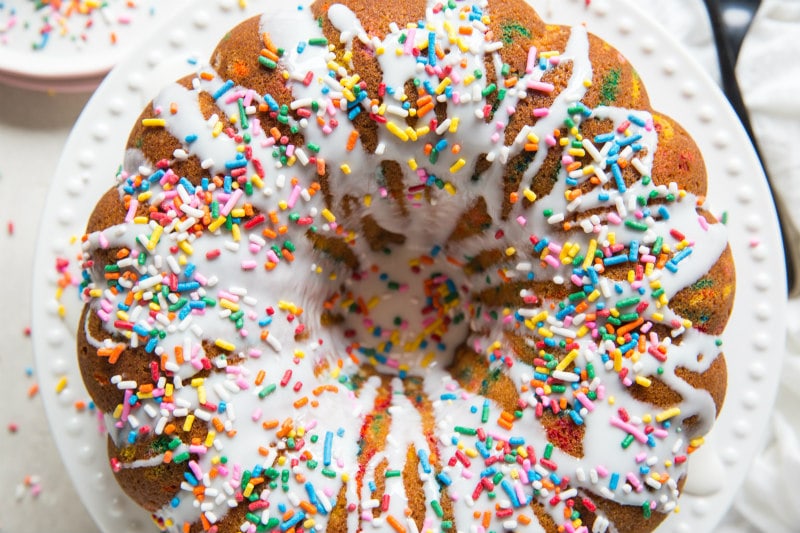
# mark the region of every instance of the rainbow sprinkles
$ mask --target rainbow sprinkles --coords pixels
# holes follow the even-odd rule
[[[582,26],[566,29],[550,49],[526,46],[523,63],[506,63],[505,50],[533,37],[511,21],[493,31],[493,1],[429,2],[423,18],[369,31],[362,11],[342,5],[283,5],[233,31],[230,43],[254,29],[260,54],[228,60],[226,44],[189,79],[165,87],[137,123],[110,205],[120,216],[84,235],[81,293],[88,306],[79,332],[85,343],[84,378],[101,368],[109,382],[87,385],[108,415],[113,467],[123,487],[153,512],[155,523],[165,531],[540,531],[614,531],[619,507],[634,508],[638,520],[654,526],[676,508],[687,459],[715,419],[718,398],[696,382],[722,361],[714,318],[701,306],[689,316],[673,309],[690,288],[701,297],[728,244],[724,227],[702,210],[703,197],[652,175],[661,140],[675,134],[672,122],[647,110],[616,106],[623,71],[598,74],[590,54],[595,42]],[[168,156],[152,160],[146,140],[170,145]],[[138,477],[154,479],[154,497],[131,488]],[[165,496],[157,472],[174,488]],[[733,278],[718,282],[728,291]]]

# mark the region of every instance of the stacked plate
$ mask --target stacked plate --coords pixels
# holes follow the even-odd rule
[[[170,18],[187,4],[189,0],[160,1],[156,0],[106,0],[102,2],[83,0],[0,0],[0,82],[29,89],[65,92],[91,91],[98,85],[105,75],[123,56],[136,50],[150,35],[149,28],[157,26],[161,20]]]

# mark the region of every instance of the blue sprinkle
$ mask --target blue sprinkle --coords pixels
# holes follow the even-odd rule
[[[633,123],[640,127],[645,127],[646,123],[643,119],[640,118],[633,114],[629,114],[631,115],[628,115],[628,120]]]
[[[432,472],[431,463],[430,465],[428,453],[424,450],[420,449],[417,453],[418,457],[424,473],[429,474]]]
[[[229,170],[234,169],[246,167],[248,163],[247,159],[236,159],[238,160],[225,161],[225,168]]]
[[[624,255],[619,255],[615,256],[608,257],[603,259],[604,266],[612,266],[628,262],[628,257]]]
[[[217,100],[223,95],[227,92],[234,87],[234,83],[232,80],[228,80],[220,87],[214,92],[212,96],[213,100]]]
[[[618,485],[619,479],[619,474],[615,472],[611,476],[609,483],[609,487],[612,491],[616,490]]]
[[[628,257],[629,261],[634,262],[637,260],[638,254],[639,242],[635,240],[633,240],[630,244],[629,255]]]
[[[185,139],[184,139],[187,144],[190,144],[196,141],[198,137],[196,134],[190,134],[185,137]]]
[[[158,341],[158,337],[151,337],[148,341],[145,347],[145,351],[148,353],[152,353],[155,349],[157,345]]]
[[[623,178],[621,170],[618,164],[614,163],[611,167],[613,177],[614,177],[617,187],[620,193],[624,193],[627,189]]]
[[[603,134],[595,136],[593,140],[595,144],[603,144],[614,140],[615,136],[613,133],[605,133],[607,134]]]
[[[617,143],[620,147],[624,147],[632,144],[638,141],[642,138],[642,135],[638,134],[637,135],[633,135],[629,137],[627,137],[622,140],[618,140]]]
[[[442,485],[446,486],[450,486],[452,484],[452,480],[447,473],[444,472],[440,472],[436,477],[437,481],[439,481]]]

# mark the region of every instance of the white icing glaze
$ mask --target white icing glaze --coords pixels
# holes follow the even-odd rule
[[[138,276],[127,289],[140,296],[132,305],[124,304],[125,294],[104,290],[102,264],[92,269],[92,306],[112,334],[114,320],[127,321],[141,333],[160,330],[164,336],[146,349],[168,360],[176,378],[171,402],[158,403],[138,393],[143,409],[132,417],[126,408],[108,421],[113,439],[121,447],[140,423],[150,424],[160,436],[165,424],[193,413],[197,425],[215,416],[221,426],[210,449],[199,452],[183,442],[172,451],[175,457],[191,451],[190,469],[211,496],[198,503],[188,482],[173,503],[156,513],[172,531],[202,515],[212,523],[224,517],[242,480],[234,469],[288,469],[283,460],[317,461],[316,469],[301,463],[273,489],[258,488],[269,509],[259,511],[263,525],[308,500],[316,509],[312,526],[322,531],[342,485],[350,530],[386,527],[390,517],[412,531],[418,526],[404,515],[407,503],[402,476],[385,479],[388,507],[373,519],[370,479],[383,460],[389,471],[402,471],[409,445],[440,461],[429,473],[420,461],[418,471],[428,505],[422,529],[439,531],[443,521],[431,502],[439,502],[441,484],[452,501],[453,519],[459,530],[480,531],[473,514],[495,508],[483,489],[471,499],[489,457],[498,456],[494,469],[502,474],[496,502],[513,512],[507,517],[491,516],[491,529],[532,513],[527,503],[536,499],[559,524],[566,506],[535,476],[570,478],[560,490],[579,498],[601,496],[638,507],[649,501],[658,512],[671,511],[678,498],[674,483],[685,471],[673,458],[685,455],[688,441],[708,430],[716,409],[708,392],[694,389],[674,374],[679,366],[698,373],[707,370],[719,352],[715,338],[688,327],[663,302],[699,279],[716,262],[726,245],[724,227],[699,222],[693,195],[639,181],[628,187],[596,188],[569,205],[567,173],[561,170],[551,192],[528,206],[520,200],[502,221],[504,164],[523,151],[531,136],[539,137],[539,148],[523,177],[522,188],[538,173],[549,150],[545,138],[569,116],[578,124],[589,118],[609,119],[616,127],[633,115],[643,124],[631,125],[645,151],[620,154],[645,175],[650,171],[658,142],[649,113],[601,106],[585,117],[567,111],[583,98],[593,74],[586,31],[576,26],[559,61],[572,64],[572,76],[544,116],[525,128],[507,148],[502,135],[527,87],[539,87],[545,70],[537,68],[519,78],[489,120],[484,120],[482,92],[491,89],[486,75],[468,84],[453,82],[445,114],[461,135],[420,133],[420,142],[402,141],[386,126],[378,126],[379,153],[344,149],[353,130],[339,103],[352,90],[350,61],[332,78],[329,48],[309,43],[324,36],[308,9],[280,3],[261,19],[261,31],[286,52],[281,61],[295,99],[291,109],[320,107],[308,120],[287,119],[302,131],[307,146],[293,147],[297,159],[269,167],[275,141],[254,122],[246,104],[270,103],[265,97],[216,77],[197,77],[191,90],[173,83],[153,101],[169,132],[183,143],[184,156],[196,156],[212,175],[225,175],[241,165],[247,178],[264,165],[263,186],[250,197],[207,187],[224,215],[248,202],[262,214],[275,212],[279,222],[259,224],[249,231],[244,216],[235,231],[208,228],[198,239],[178,216],[203,218],[206,192],[175,182],[167,190],[154,181],[148,203],[164,205],[171,219],[158,240],[159,223],[133,219],[88,236],[84,249],[124,248],[147,255],[141,267],[135,254],[121,266]],[[569,243],[584,253],[595,240],[599,248],[636,241],[643,256],[675,227],[696,252],[669,270],[652,271],[638,286],[580,274],[608,306],[634,297],[652,304],[638,313],[643,320],[673,325],[682,342],[656,339],[667,351],[664,362],[646,354],[614,363],[615,340],[603,340],[574,313],[560,319],[548,302],[528,303],[497,321],[471,301],[473,293],[500,283],[493,274],[469,274],[453,264],[488,248],[516,247],[502,266],[508,279],[549,279],[571,285],[572,265],[558,254]],[[383,40],[367,34],[354,12],[336,3],[327,13],[348,52],[357,40],[377,56],[385,78],[385,119],[408,135],[401,96],[408,79],[437,87],[442,77],[425,71],[407,50],[427,47],[429,35],[452,50],[440,61],[462,79],[491,59],[498,74],[503,66],[495,44],[486,40],[480,15],[472,23],[474,31],[457,44],[446,28],[461,23],[456,11],[428,9],[424,28],[392,28]],[[596,378],[583,383],[598,398],[578,400],[564,392],[585,430],[584,456],[578,459],[557,448],[545,453],[546,435],[535,407],[559,401],[560,394],[529,386],[537,370],[519,360],[509,366],[502,359],[514,356],[504,336],[519,321],[521,334],[535,339],[577,337],[573,366],[593,365]],[[378,397],[381,381],[373,376],[352,393],[347,388],[360,363],[388,375],[419,376],[435,422],[436,443],[425,440],[422,418],[401,379],[392,379],[386,446],[367,461],[359,458],[359,434]],[[495,423],[506,414],[501,406],[463,389],[446,368],[461,340],[489,359],[491,369],[510,380],[525,404],[507,430]],[[657,377],[683,398],[673,424],[697,417],[693,435],[642,420],[657,414],[653,407],[630,397],[620,369],[629,373],[627,379]],[[362,268],[357,274],[315,252],[289,213],[312,220],[320,233],[335,236],[337,226],[355,231],[350,244]],[[454,429],[484,427],[493,439],[532,447],[538,460],[546,453],[558,468],[502,462],[508,450],[480,449],[475,436]],[[493,228],[455,245],[447,245],[461,211],[480,195],[485,198]],[[405,217],[378,170],[385,159],[399,162],[406,191],[438,176],[454,194],[427,184],[428,197],[409,192]],[[198,111],[198,92],[211,94],[224,115],[237,118],[237,134],[251,134],[249,160],[237,160],[239,142]],[[369,215],[388,230],[405,235],[405,245],[392,247],[390,261],[358,234],[361,218]],[[370,312],[355,315],[339,302],[345,321],[342,327],[322,328],[318,323],[328,297],[341,291],[342,300],[363,298]],[[327,165],[335,222],[325,215],[322,194],[308,191],[317,171],[308,159],[315,144]],[[127,175],[152,176],[156,166],[134,149],[127,154],[121,191],[130,186]],[[683,196],[666,206],[669,217],[643,213],[635,198],[651,194]],[[217,369],[194,383],[206,355],[204,339],[244,359],[230,364],[224,355],[205,360]],[[425,159],[421,145],[444,140],[462,145],[458,155],[443,147],[437,160]],[[653,493],[637,488],[647,477],[646,466],[671,478]],[[367,198],[349,218],[336,210],[344,195]],[[589,225],[564,234],[557,215],[572,213]],[[532,234],[556,247],[548,253],[522,248]],[[477,181],[469,173],[482,153],[494,162]],[[267,242],[260,230],[284,224],[289,228],[282,239]],[[278,257],[270,245],[290,240],[294,261]],[[218,466],[220,455],[229,458],[229,475],[203,477]],[[291,421],[293,432],[261,427],[266,420]],[[425,313],[432,304],[445,326],[431,329]],[[196,285],[164,295],[157,287],[197,281]],[[606,152],[597,172],[614,182]],[[120,468],[153,467],[162,454]],[[340,124],[327,130],[314,124],[315,116]],[[597,206],[610,210],[593,222],[587,212]],[[118,342],[89,338],[95,348],[110,348]],[[637,210],[643,228],[623,225]],[[134,390],[139,386],[120,375],[116,385]],[[304,440],[302,450],[289,450],[287,438]],[[374,113],[368,97],[358,105],[363,113]],[[635,435],[626,452],[619,448],[627,434]],[[609,488],[611,473],[621,476],[615,489]],[[463,156],[463,172],[449,170]],[[623,398],[629,422],[617,411]],[[197,307],[183,317],[180,311],[191,303]],[[187,363],[177,364],[176,351],[182,351]],[[135,347],[140,337],[123,332]],[[230,316],[241,311],[242,328]],[[398,309],[407,323],[394,324]],[[540,531],[535,520],[523,530]],[[372,359],[358,348],[379,352]],[[177,320],[162,311],[173,306]],[[595,527],[604,528],[602,511]],[[250,117],[245,129],[241,109]],[[651,293],[663,289],[664,301]],[[217,410],[202,406],[201,396]],[[182,208],[170,203],[177,194]],[[355,486],[359,471],[365,484]]]

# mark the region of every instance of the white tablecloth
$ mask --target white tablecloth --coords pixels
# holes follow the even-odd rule
[[[96,528],[78,500],[56,453],[39,396],[35,392],[36,381],[31,343],[24,330],[30,326],[31,267],[40,214],[60,152],[74,122],[90,94],[67,95],[35,93],[0,85],[0,320],[0,399],[0,532],[16,533],[21,531],[94,532]],[[779,188],[792,205],[800,205],[800,168],[791,156],[794,140],[800,137],[800,23],[800,0],[765,0],[743,48],[738,73],[768,167]],[[766,448],[756,459],[733,507],[718,530],[724,533],[797,531],[800,526],[800,505],[794,504],[795,481],[800,473],[800,436],[800,390],[794,380],[800,373],[800,300],[790,302],[787,357],[777,404]],[[697,59],[717,78],[716,57],[701,0],[650,0],[657,18],[691,49]],[[794,211],[800,223],[800,210]]]

